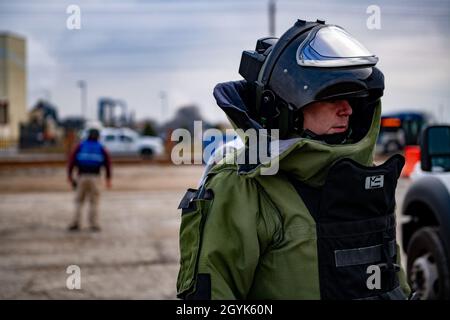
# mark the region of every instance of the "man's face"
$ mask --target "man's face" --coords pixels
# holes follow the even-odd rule
[[[334,100],[332,101],[324,101],[311,103],[303,109],[304,121],[303,125],[304,129],[308,129],[317,135],[332,134],[345,132],[348,128],[349,122],[349,118],[352,113],[352,109],[347,100]]]

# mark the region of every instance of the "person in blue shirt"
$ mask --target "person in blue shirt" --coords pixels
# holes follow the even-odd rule
[[[100,132],[97,128],[91,128],[88,132],[88,137],[76,146],[69,159],[68,166],[68,182],[75,188],[76,192],[75,205],[76,203],[75,215],[73,221],[68,228],[71,231],[76,231],[80,229],[81,223],[81,214],[84,201],[88,199],[90,206],[89,215],[90,229],[93,231],[100,231],[98,212],[98,206],[100,194],[100,178],[101,168],[105,166],[106,174],[106,184],[107,188],[111,188],[111,163],[109,154],[102,144],[98,141]],[[73,174],[74,168],[77,168],[77,178],[74,179]]]

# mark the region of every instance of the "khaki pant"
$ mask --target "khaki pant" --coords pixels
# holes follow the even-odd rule
[[[98,208],[100,192],[100,176],[98,175],[83,174],[78,177],[77,182],[76,194],[75,203],[76,207],[74,220],[72,225],[80,225],[81,219],[81,215],[83,204],[86,198],[88,199],[89,203],[89,221],[91,227],[98,227]]]

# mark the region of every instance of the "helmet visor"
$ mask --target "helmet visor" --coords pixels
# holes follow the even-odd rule
[[[368,65],[373,66],[378,62],[378,58],[369,51],[358,41],[343,29],[337,26],[324,26],[310,33],[306,39],[302,42],[297,51],[297,63],[302,66],[315,67],[343,67],[359,65]]]

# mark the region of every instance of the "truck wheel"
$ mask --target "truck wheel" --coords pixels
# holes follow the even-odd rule
[[[450,283],[449,266],[444,245],[439,234],[439,229],[435,227],[423,227],[414,233],[409,243],[407,253],[407,267],[408,281],[411,286],[412,290],[416,292],[422,300],[448,300],[450,297]]]
[[[142,159],[151,159],[153,156],[153,150],[149,148],[146,148],[141,150],[141,155]]]

